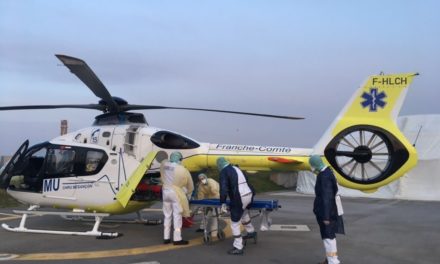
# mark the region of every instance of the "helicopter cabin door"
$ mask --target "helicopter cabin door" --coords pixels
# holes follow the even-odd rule
[[[98,173],[104,166],[108,158],[107,154],[103,150],[99,149],[73,146],[68,146],[51,144],[47,150],[46,160],[44,168],[44,173],[42,181],[41,190],[43,197],[64,200],[76,200],[75,196],[79,191],[93,188],[95,180],[90,178]]]
[[[45,164],[43,168],[43,172],[39,186],[44,198],[64,200],[72,200],[75,192],[75,189],[72,184],[72,180],[76,175],[76,165],[79,154],[77,149],[71,146],[55,145],[52,144],[47,148],[47,152],[45,160]]]

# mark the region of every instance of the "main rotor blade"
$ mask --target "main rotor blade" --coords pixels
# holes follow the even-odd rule
[[[166,109],[184,110],[203,111],[213,112],[226,113],[235,114],[246,115],[257,116],[273,118],[287,119],[294,120],[298,120],[305,119],[302,117],[283,116],[279,115],[264,114],[254,113],[245,112],[231,111],[223,110],[209,109],[195,108],[173,107],[162,106],[142,105],[133,105],[129,104],[131,105],[120,106],[124,111],[133,110],[145,110]]]
[[[86,62],[80,59],[64,55],[55,54],[55,56],[74,74],[98,97],[104,100],[107,104],[109,112],[118,112],[119,108],[117,104],[113,99],[109,92],[104,85],[90,67],[86,63]]]
[[[47,109],[66,108],[71,108],[88,109],[92,109],[97,110],[104,111],[106,107],[104,105],[94,104],[87,104],[85,105],[37,105],[17,106],[6,106],[0,107],[0,111],[11,110],[19,110],[40,109]]]

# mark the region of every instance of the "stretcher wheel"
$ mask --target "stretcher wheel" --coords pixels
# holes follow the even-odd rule
[[[218,239],[222,241],[223,240],[225,239],[225,234],[223,230],[222,230],[220,231],[219,231],[217,235]]]
[[[255,234],[253,238],[254,245],[255,244],[257,244],[258,233],[255,232]]]
[[[209,244],[211,242],[211,238],[208,234],[208,236],[204,236],[203,239],[204,244]]]

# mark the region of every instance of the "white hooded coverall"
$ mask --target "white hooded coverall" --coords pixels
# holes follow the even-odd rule
[[[246,208],[252,201],[252,191],[247,183],[246,179],[241,170],[235,167],[233,167],[237,174],[238,178],[238,187],[241,198],[242,203],[242,207],[244,211],[240,222],[231,222],[231,227],[234,238],[233,246],[238,249],[243,249],[243,240],[241,234],[240,226],[243,224],[247,233],[251,233],[256,232],[251,222],[251,218],[250,217],[249,212]]]
[[[187,195],[187,193],[192,193],[194,188],[191,176],[188,170],[178,163],[172,163],[168,161],[164,161],[161,165],[161,178],[163,185],[162,190],[164,221],[164,239],[166,240],[170,239],[171,227],[171,223],[173,222],[174,229],[173,236],[173,241],[181,241],[182,239],[181,233],[182,223],[182,216],[187,217],[190,215],[189,205]],[[187,192],[185,192],[183,188],[185,188]]]
[[[206,178],[207,182],[206,184],[200,183],[198,187],[197,195],[197,199],[219,199],[220,196],[219,191],[219,183],[213,179],[209,178]],[[210,230],[212,236],[217,236],[217,231],[212,231],[217,229],[218,223],[217,216],[213,210],[212,208],[207,208],[205,212],[207,217],[207,219],[212,219],[209,223],[209,232]],[[202,220],[200,227],[200,229],[205,229],[205,225],[207,225],[208,223],[204,223]]]

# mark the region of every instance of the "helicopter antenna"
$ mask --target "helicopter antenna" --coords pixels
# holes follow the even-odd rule
[[[418,139],[423,126],[421,124],[420,127],[414,142],[413,145],[413,147],[415,147]]]

